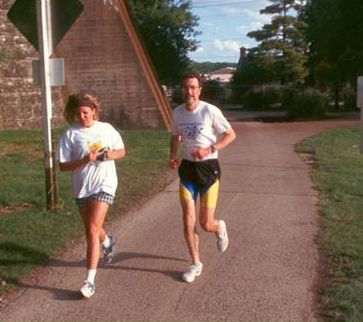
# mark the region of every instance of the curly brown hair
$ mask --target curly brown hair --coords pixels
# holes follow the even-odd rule
[[[100,116],[101,111],[101,107],[99,102],[96,97],[89,94],[81,93],[79,94],[74,94],[70,95],[63,114],[66,120],[69,124],[73,124],[75,121],[75,117],[77,108],[81,106],[87,106],[95,110],[94,120],[98,120]]]

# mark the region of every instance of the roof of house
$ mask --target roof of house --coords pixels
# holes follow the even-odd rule
[[[217,75],[226,74],[230,74],[234,73],[235,69],[234,67],[227,67],[223,68],[213,71],[207,74],[210,75]]]

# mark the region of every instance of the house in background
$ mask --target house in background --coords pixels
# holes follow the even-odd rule
[[[204,77],[204,92],[208,99],[213,102],[217,104],[222,103],[226,103],[229,101],[231,94],[231,89],[229,85],[233,77],[234,73],[236,69],[233,67],[226,67],[208,73],[203,75]]]
[[[211,72],[204,75],[205,79],[208,80],[215,80],[222,84],[225,84],[230,82],[233,76],[236,69],[233,67],[226,67]]]

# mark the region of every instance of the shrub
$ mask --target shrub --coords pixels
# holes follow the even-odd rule
[[[329,101],[327,96],[319,91],[314,89],[300,90],[289,88],[284,91],[282,106],[283,109],[286,110],[288,117],[294,119],[316,119],[320,118],[325,115],[327,110]]]
[[[251,110],[261,110],[263,107],[263,96],[262,92],[254,92],[250,90],[249,89],[241,98],[241,103],[243,104],[244,108]]]
[[[277,85],[272,87],[260,88],[257,92],[251,89],[244,93],[241,98],[241,102],[246,109],[259,110],[265,109],[266,110],[274,108],[274,106],[278,105],[281,103],[283,95],[283,89]]]

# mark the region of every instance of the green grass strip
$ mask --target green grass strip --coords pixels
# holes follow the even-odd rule
[[[305,140],[296,146],[297,151],[303,153],[311,153],[315,161],[313,168],[313,180],[320,194],[320,215],[321,229],[318,239],[318,243],[321,249],[321,260],[324,277],[321,284],[320,301],[321,316],[330,321],[363,321],[363,155],[359,153],[360,137],[360,131],[356,128],[344,128],[332,130]]]

